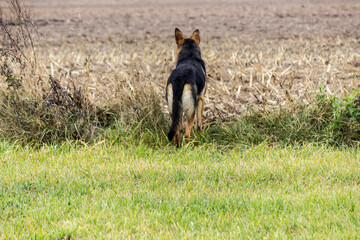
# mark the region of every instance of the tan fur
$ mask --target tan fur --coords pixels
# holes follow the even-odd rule
[[[192,114],[187,117],[187,122],[185,134],[185,142],[188,143],[189,143],[191,130],[194,124],[195,118],[195,113],[193,112]]]
[[[183,112],[184,112],[187,119],[186,123],[185,140],[187,144],[189,142],[191,130],[194,124],[195,118],[195,107],[194,109],[195,104],[194,100],[192,96],[192,86],[189,84],[185,84],[184,87],[182,97],[182,106]]]
[[[192,39],[195,41],[197,45],[200,45],[200,35],[198,30],[195,30],[192,35],[191,38]]]
[[[194,106],[195,104],[192,97],[191,86],[190,84],[185,84],[182,96],[182,104],[184,113],[188,116],[194,113],[195,111]]]
[[[170,115],[172,115],[173,99],[173,91],[172,84],[169,84],[167,88],[167,98],[168,108]]]
[[[177,29],[175,32],[176,45],[177,44],[179,46],[183,43],[185,38],[183,34],[180,30]]]
[[[202,130],[202,119],[204,107],[205,101],[205,96],[207,85],[205,81],[205,85],[204,88],[201,92],[199,96],[197,98],[196,116],[197,120],[197,128],[200,130]]]

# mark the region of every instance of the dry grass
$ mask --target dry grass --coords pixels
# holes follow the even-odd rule
[[[283,105],[290,105],[296,102],[307,103],[312,102],[313,96],[321,85],[329,95],[346,95],[354,90],[358,90],[358,69],[360,65],[360,55],[357,49],[358,44],[356,38],[334,38],[303,39],[299,38],[282,40],[282,41],[266,39],[256,42],[247,42],[240,39],[215,39],[202,43],[202,53],[207,65],[208,73],[208,91],[206,96],[205,121],[210,122],[217,120],[224,121],[246,113],[247,108],[256,106],[267,109],[272,106]],[[63,85],[70,85],[74,84],[85,90],[90,100],[96,104],[106,105],[115,101],[125,94],[140,93],[147,89],[152,89],[163,99],[165,82],[174,65],[174,58],[175,46],[170,38],[168,42],[151,41],[127,42],[116,42],[112,39],[101,42],[80,41],[76,43],[60,42],[57,46],[51,45],[44,45],[37,48],[39,57],[38,76],[24,83],[28,91],[37,92],[41,89],[48,88],[47,79],[50,74],[57,77]],[[167,113],[164,99],[164,112]],[[7,88],[4,83],[2,89]]]

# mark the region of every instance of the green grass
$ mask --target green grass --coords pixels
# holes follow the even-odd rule
[[[336,239],[359,238],[360,220],[360,160],[358,149],[345,149],[308,145],[296,147],[278,147],[262,144],[244,150],[236,149],[219,151],[211,143],[196,147],[186,146],[180,149],[169,147],[156,150],[146,145],[133,146],[111,145],[106,141],[91,145],[86,145],[68,143],[35,149],[1,142],[0,154],[0,239],[70,239],[176,238],[201,239],[218,238],[301,238],[312,239],[331,238]]]

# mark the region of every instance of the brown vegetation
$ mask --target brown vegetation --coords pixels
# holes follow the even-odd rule
[[[31,10],[36,13],[33,20],[41,35],[34,46],[31,36],[34,31],[27,11],[21,11],[17,0],[8,0],[10,8],[15,10],[15,18],[2,18],[3,53],[0,87],[5,94],[15,89],[17,94],[7,95],[9,100],[17,103],[35,101],[38,106],[60,106],[75,114],[77,106],[86,106],[90,113],[88,119],[99,119],[97,114],[103,114],[103,122],[94,123],[95,127],[99,125],[108,125],[109,116],[115,116],[115,110],[111,106],[128,106],[122,110],[141,115],[138,109],[151,106],[151,98],[155,93],[161,100],[162,112],[167,114],[164,93],[166,80],[174,66],[176,46],[172,35],[173,29],[172,12],[177,16],[181,13],[190,16],[186,26],[196,24],[202,32],[202,54],[207,66],[208,80],[208,89],[204,114],[204,122],[211,123],[218,121],[223,122],[248,114],[250,109],[268,110],[278,106],[282,107],[295,105],[299,103],[307,104],[313,102],[315,94],[322,88],[328,95],[344,96],[358,89],[358,81],[360,61],[359,38],[355,30],[347,29],[349,25],[354,28],[354,13],[359,7],[357,3],[350,2],[325,4],[321,3],[315,4],[304,2],[303,6],[291,2],[283,5],[276,2],[259,7],[260,0],[248,5],[241,2],[233,3],[232,8],[220,3],[210,2],[205,9],[197,7],[190,9],[180,7],[175,14],[172,8],[175,2],[171,2],[168,7],[154,2],[153,11],[137,2],[124,6],[115,2],[107,6],[103,6],[104,11],[87,8],[92,4],[77,6],[69,5],[59,6],[51,4],[44,10],[42,3],[35,1]],[[156,10],[159,7],[167,8],[169,14],[162,14],[159,19],[165,18],[171,22],[167,29],[155,30],[160,26],[156,19]],[[231,26],[235,24],[234,9],[243,9],[237,16],[249,25],[242,23],[232,30]],[[218,7],[217,13],[208,9],[212,3]],[[341,27],[332,25],[342,23],[347,34],[340,32]],[[179,18],[176,24],[185,25],[184,18]],[[9,8],[2,8],[3,16],[9,13]],[[307,30],[306,26],[312,26],[317,32]],[[252,15],[257,8],[262,15]],[[304,7],[312,11],[295,11]],[[121,30],[113,28],[116,23],[121,26]],[[141,100],[139,104],[134,102],[134,97]],[[140,117],[128,121],[142,121]],[[320,20],[312,23],[312,17]],[[322,10],[331,15],[322,14]],[[305,22],[300,25],[300,18]],[[79,140],[83,137],[72,137]],[[291,27],[296,33],[290,32]],[[143,29],[149,29],[144,34]],[[251,18],[254,24],[250,24]]]

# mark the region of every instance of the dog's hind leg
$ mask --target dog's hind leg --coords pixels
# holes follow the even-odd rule
[[[187,117],[187,122],[185,134],[185,142],[188,143],[190,139],[190,136],[191,130],[194,124],[195,120],[195,112],[192,113],[192,114]]]
[[[202,118],[204,107],[204,101],[205,103],[204,97],[200,96],[197,100],[196,114],[197,122],[197,128],[198,130],[202,130]]]
[[[180,147],[179,136],[179,131],[178,129],[174,136],[174,143],[176,147]]]
[[[203,90],[202,90],[200,94],[197,98],[196,110],[197,126],[198,130],[202,130],[202,119],[204,108],[205,100],[206,86],[206,82]]]
[[[182,98],[183,110],[187,118],[185,136],[185,142],[187,143],[189,142],[191,130],[194,124],[195,118],[195,105],[196,107],[195,101],[196,101],[195,97],[196,89],[189,84],[186,84],[184,87]]]

